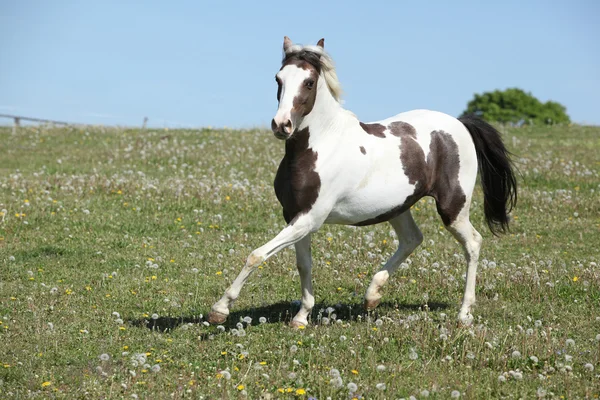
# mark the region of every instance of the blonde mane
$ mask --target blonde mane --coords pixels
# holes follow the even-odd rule
[[[321,75],[325,80],[331,94],[338,103],[341,103],[342,88],[337,76],[334,63],[329,54],[320,46],[308,45],[302,45],[294,44],[286,49],[284,52],[284,59],[300,52],[311,52],[317,54],[319,57],[319,61],[321,69]]]

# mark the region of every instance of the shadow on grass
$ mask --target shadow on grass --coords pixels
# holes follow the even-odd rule
[[[385,314],[391,310],[419,311],[426,307],[430,311],[438,311],[446,309],[450,306],[446,303],[410,304],[401,304],[393,302],[383,302],[373,311],[367,313],[362,303],[328,305],[324,303],[316,303],[311,314],[310,324],[318,324],[322,317],[328,317],[328,308],[333,308],[332,314],[336,314],[337,318],[346,321],[355,321],[369,316],[375,320],[379,314]],[[268,323],[289,323],[300,308],[299,302],[279,302],[274,304],[258,307],[236,310],[231,312],[226,322],[222,324],[226,329],[235,328],[237,323],[246,316],[252,318],[252,324],[257,325],[260,317],[265,317]],[[167,332],[185,324],[199,324],[205,321],[204,316],[161,317],[154,319],[140,319],[128,321],[134,326],[144,327],[160,332]],[[205,332],[202,336],[209,336]]]

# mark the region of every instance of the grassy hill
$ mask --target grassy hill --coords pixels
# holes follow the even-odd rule
[[[293,249],[271,258],[250,278],[225,327],[205,326],[203,317],[240,270],[251,250],[267,242],[285,225],[272,186],[284,146],[267,131],[199,130],[133,130],[110,128],[21,128],[15,136],[9,127],[0,130],[0,398],[262,398],[341,398],[392,399],[410,396],[436,398],[530,398],[543,395],[590,399],[600,394],[600,128],[573,126],[503,129],[505,142],[516,155],[520,188],[510,234],[495,239],[484,225],[481,189],[478,185],[471,214],[474,225],[484,236],[478,279],[474,325],[466,329],[455,321],[464,285],[465,264],[460,247],[443,227],[431,198],[422,199],[412,211],[426,239],[402,269],[388,280],[382,305],[370,315],[362,312],[363,295],[371,277],[396,249],[389,224],[360,228],[326,226],[313,237],[313,277],[317,304],[309,328],[294,331],[286,326],[298,307],[300,288]]]

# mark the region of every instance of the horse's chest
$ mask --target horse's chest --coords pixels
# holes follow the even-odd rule
[[[315,169],[317,157],[317,153],[309,149],[304,149],[303,151],[291,152],[286,151],[286,155],[281,162],[275,178],[274,185],[276,195],[283,208],[284,218],[288,223],[295,218],[298,214],[308,212],[316,201],[318,196],[321,185],[321,179]]]

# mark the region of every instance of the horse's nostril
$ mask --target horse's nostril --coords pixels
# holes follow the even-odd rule
[[[284,127],[286,128],[290,128],[292,127],[292,123],[290,119],[288,119],[285,124]]]
[[[274,119],[272,119],[271,126],[272,130],[275,131],[277,130],[277,124]]]

